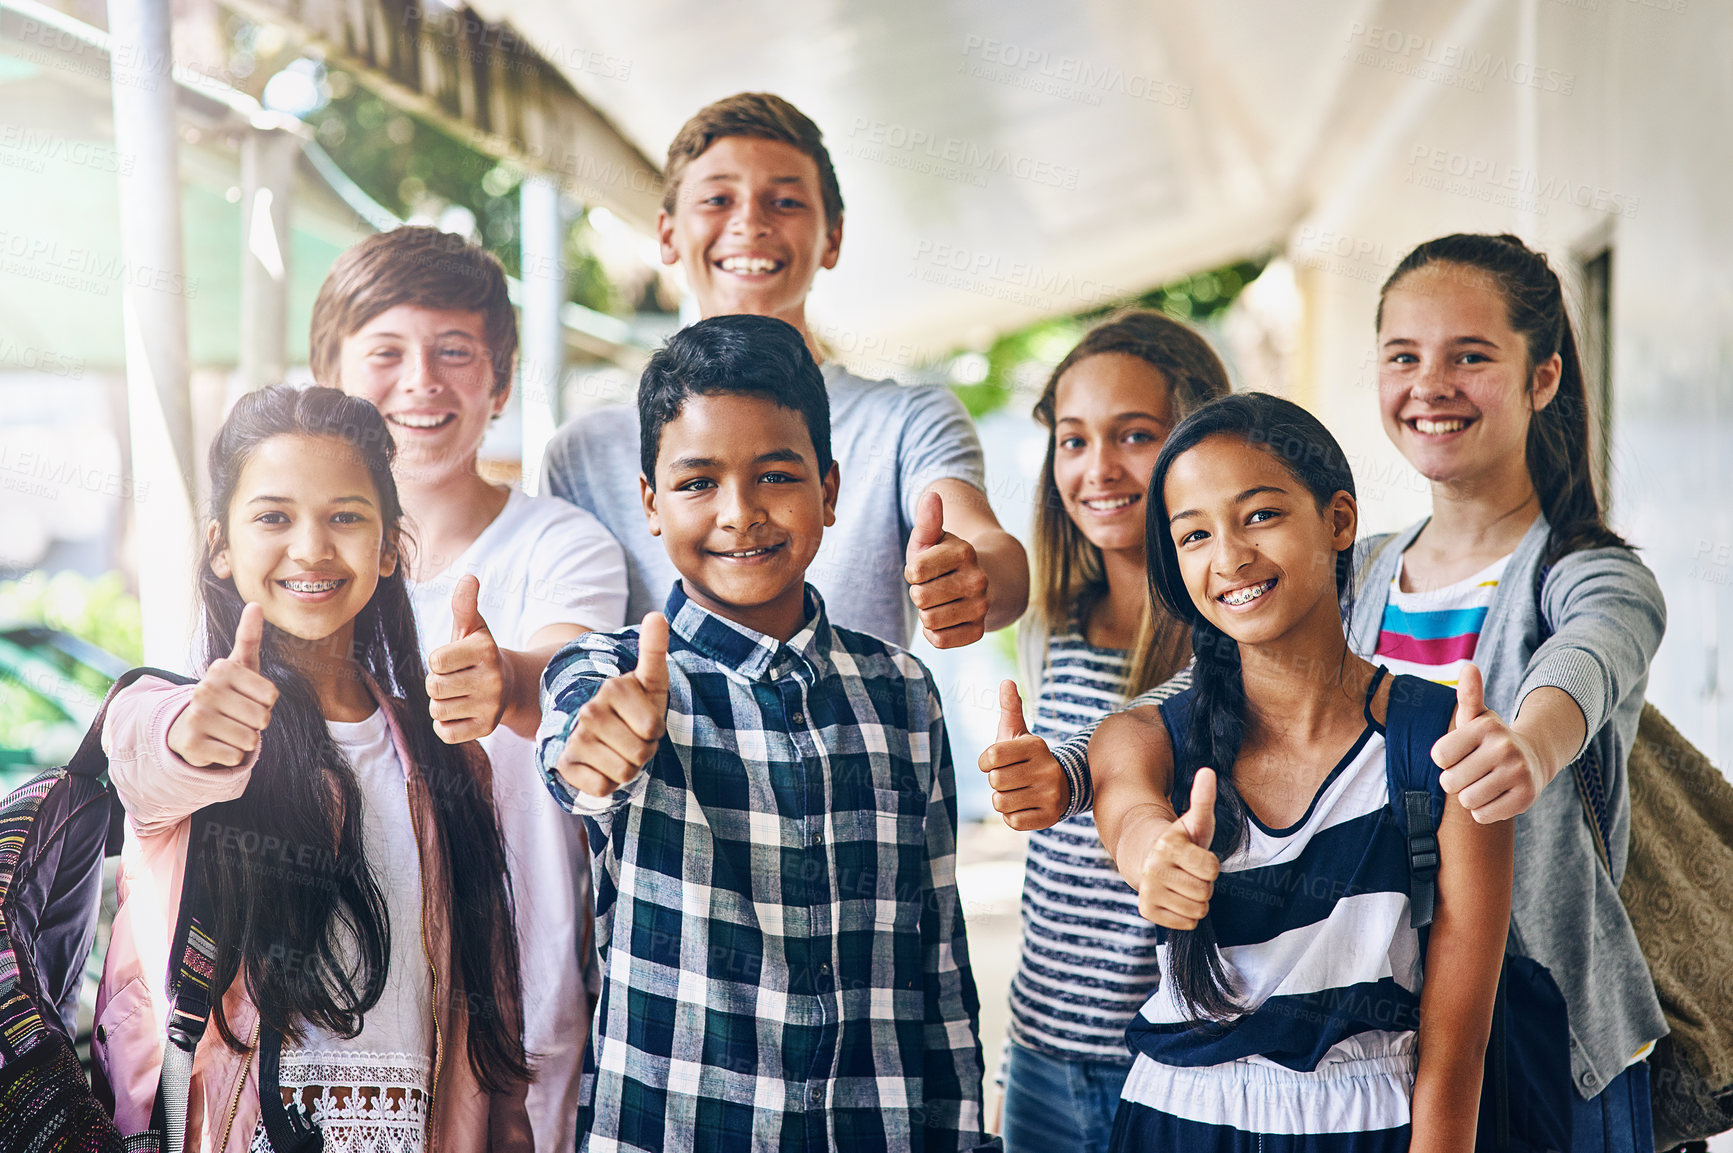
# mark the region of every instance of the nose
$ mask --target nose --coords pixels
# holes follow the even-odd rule
[[[717,526],[727,531],[739,533],[747,532],[761,524],[767,519],[763,504],[757,497],[757,485],[732,482],[726,482],[721,486],[716,507]]]
[[[1450,379],[1444,363],[1439,358],[1430,358],[1423,363],[1419,372],[1414,375],[1411,387],[1411,395],[1415,400],[1427,401],[1447,398],[1453,395],[1456,390]]]
[[[333,540],[327,524],[320,517],[305,517],[294,527],[289,546],[289,557],[295,563],[312,565],[334,556]]]
[[[1257,554],[1257,549],[1242,533],[1230,527],[1215,534],[1211,559],[1212,569],[1219,577],[1232,578],[1250,564]]]
[[[754,236],[762,235],[767,229],[767,215],[757,196],[745,195],[737,200],[729,220],[730,230],[737,235]]]
[[[398,383],[405,391],[412,392],[435,393],[441,388],[441,382],[435,370],[434,350],[416,346],[406,350]]]
[[[1116,446],[1111,441],[1103,439],[1088,449],[1085,461],[1085,480],[1092,484],[1103,484],[1121,479],[1125,471]]]

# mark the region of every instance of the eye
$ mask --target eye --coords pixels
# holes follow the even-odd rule
[[[803,200],[792,197],[784,196],[776,198],[773,202],[775,207],[786,210],[799,210],[808,207]]]
[[[1462,363],[1469,364],[1491,363],[1491,358],[1482,353],[1477,352],[1467,352],[1460,357]]]
[[[1084,446],[1084,442],[1083,438],[1073,435],[1069,435],[1059,439],[1057,443],[1059,448],[1069,451],[1080,451]]]
[[[352,511],[342,511],[334,514],[331,519],[333,523],[344,525],[358,525],[366,523],[366,517],[362,514]]]
[[[398,359],[401,355],[400,350],[393,348],[380,348],[372,351],[369,355],[369,359],[376,360],[393,360]]]
[[[1410,352],[1399,352],[1392,355],[1389,359],[1389,363],[1396,364],[1409,364],[1418,363],[1418,359],[1416,355]]]
[[[474,359],[474,351],[466,346],[448,346],[440,349],[438,353],[441,359],[449,363],[458,364],[466,364]]]
[[[1181,536],[1176,543],[1180,547],[1184,547],[1207,538],[1208,534],[1205,530],[1197,529],[1187,533]]]
[[[1281,516],[1280,510],[1266,508],[1257,510],[1250,514],[1247,519],[1248,524],[1263,523]]]
[[[1146,430],[1131,430],[1126,433],[1124,438],[1127,443],[1134,444],[1141,444],[1154,443],[1158,439],[1155,434]]]
[[[290,521],[287,515],[277,510],[268,510],[254,518],[254,523],[275,526],[287,525]]]
[[[702,206],[711,207],[721,207],[726,205],[727,201],[726,194],[719,193],[700,199],[697,203]]]
[[[716,487],[714,481],[703,477],[697,477],[677,483],[674,487],[676,491],[687,492],[694,492]]]
[[[794,484],[800,482],[800,478],[785,472],[778,471],[766,473],[761,478],[762,482],[774,484]]]

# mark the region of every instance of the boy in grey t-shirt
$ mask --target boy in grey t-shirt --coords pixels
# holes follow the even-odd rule
[[[960,647],[1016,620],[1027,603],[1029,576],[1024,548],[1000,526],[985,497],[980,444],[963,405],[947,389],[865,381],[834,364],[823,369],[831,404],[834,453],[844,478],[835,526],[809,572],[836,623],[904,646],[918,627],[935,647]],[[835,267],[842,238],[842,201],[830,159],[814,123],[778,96],[746,93],[704,107],[683,127],[670,147],[658,232],[663,262],[682,265],[703,316],[750,314],[781,318],[803,333],[816,359],[820,356],[805,322],[804,302],[819,269]],[[629,620],[661,606],[677,574],[644,520],[636,413],[623,406],[587,414],[561,428],[547,448],[544,467],[548,491],[591,511],[614,533],[629,557]]]

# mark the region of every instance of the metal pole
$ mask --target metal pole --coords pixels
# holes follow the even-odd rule
[[[291,179],[300,141],[290,132],[256,126],[248,130],[242,142],[242,255],[239,374],[243,387],[249,391],[281,382],[286,368],[287,346]]]
[[[120,220],[124,263],[123,312],[135,493],[136,543],[145,660],[173,668],[189,667],[193,634],[193,438],[189,390],[186,299],[191,290],[184,269],[175,89],[172,77],[169,0],[109,0],[111,88],[116,152],[135,159],[119,172]]]
[[[529,176],[520,187],[520,245],[522,269],[521,332],[519,351],[519,380],[522,427],[523,487],[531,495],[539,491],[540,473],[545,446],[559,424],[559,387],[564,371],[564,344],[561,313],[566,297],[566,269],[563,256],[565,223],[557,186],[543,176]]]

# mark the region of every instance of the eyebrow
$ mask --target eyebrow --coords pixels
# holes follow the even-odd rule
[[[1287,495],[1287,490],[1279,486],[1267,485],[1259,485],[1246,489],[1235,496],[1231,503],[1237,505],[1253,497],[1267,493]],[[1169,517],[1170,525],[1180,520],[1202,515],[1201,509],[1187,509],[1174,514]]]
[[[470,330],[462,328],[449,328],[433,334],[437,337],[460,336],[472,339],[481,339],[478,335]],[[403,335],[393,331],[376,331],[363,334],[368,339],[386,338],[403,340],[408,338]]]
[[[753,459],[752,464],[779,463],[804,463],[805,459],[801,453],[791,448],[781,448],[761,454]],[[716,458],[682,457],[671,462],[669,468],[674,471],[695,470],[722,467],[726,463]]]
[[[1498,348],[1499,346],[1496,342],[1489,339],[1475,336],[1454,337],[1448,342],[1454,345],[1472,345]],[[1384,342],[1382,347],[1390,347],[1396,345],[1414,345],[1420,343],[1411,338],[1395,337]]]
[[[276,504],[291,505],[299,502],[290,497],[266,494],[261,494],[250,499],[247,505],[260,504]],[[358,495],[351,495],[332,499],[331,504],[348,504],[353,503],[373,507],[373,502],[364,496]]]
[[[736,181],[742,179],[742,174],[730,172],[720,172],[707,175],[696,182],[700,184],[727,181]],[[804,178],[799,175],[777,175],[769,178],[771,183],[784,184],[800,184]]]
[[[1109,419],[1113,421],[1119,421],[1135,419],[1145,419],[1155,423],[1167,423],[1164,419],[1152,413],[1140,411],[1129,411],[1113,414]],[[1085,423],[1083,418],[1072,416],[1063,416],[1058,419],[1057,423],[1061,424],[1072,423]]]

